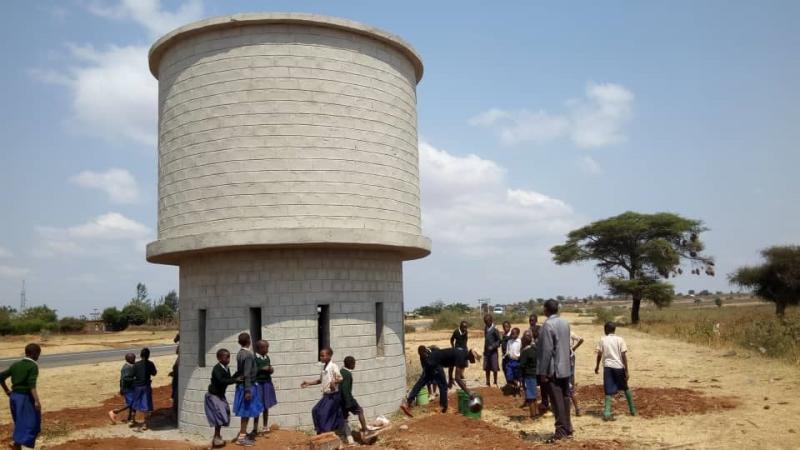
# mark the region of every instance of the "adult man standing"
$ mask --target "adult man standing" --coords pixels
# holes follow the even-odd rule
[[[569,437],[573,432],[570,417],[570,401],[568,396],[571,372],[570,365],[570,331],[569,324],[558,316],[558,303],[554,300],[548,300],[544,305],[544,312],[547,318],[541,328],[537,342],[537,372],[544,396],[548,396],[555,418],[555,435],[547,442],[552,442]]]
[[[493,374],[494,382],[494,386],[497,387],[497,372],[499,371],[498,352],[498,348],[500,347],[502,338],[499,332],[493,323],[493,318],[490,314],[486,314],[483,319],[485,326],[484,332],[485,334],[483,354],[483,368],[485,372],[486,380],[486,387],[490,386],[490,374]]]

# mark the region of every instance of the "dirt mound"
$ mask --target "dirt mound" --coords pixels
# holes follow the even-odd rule
[[[698,390],[681,388],[656,388],[641,387],[633,389],[634,399],[639,415],[644,418],[698,414],[704,414],[710,412],[733,409],[739,405],[738,399],[731,397],[722,397],[710,396]],[[585,413],[595,415],[602,416],[604,396],[603,385],[588,385],[578,387],[577,399]],[[614,397],[613,410],[615,415],[627,414],[627,403],[623,394],[620,393]]]
[[[118,437],[114,438],[90,439],[75,440],[56,446],[47,448],[55,450],[80,450],[84,449],[101,450],[117,450],[121,449],[196,450],[209,448],[209,446],[198,446],[186,442],[165,440],[143,439],[131,437],[123,438]],[[300,432],[285,430],[276,430],[265,436],[261,436],[256,439],[256,445],[250,448],[256,450],[307,450],[310,436]],[[226,448],[239,448],[233,444],[229,444]]]
[[[507,450],[511,448],[535,449],[540,448],[573,449],[593,449],[600,450],[625,448],[624,442],[618,441],[589,440],[583,441],[573,440],[563,441],[554,446],[522,439],[520,435],[480,420],[472,419],[453,413],[446,414],[434,414],[407,422],[408,430],[403,431],[396,428],[384,435],[379,442],[380,446],[400,450],[414,450],[424,448],[430,450],[440,450],[474,448],[480,448],[484,450]]]
[[[642,387],[633,389],[635,402],[639,415],[644,418],[700,414],[716,411],[734,409],[739,405],[738,399],[730,397],[721,397],[709,396],[698,390],[677,388],[652,388]],[[484,399],[484,407],[502,411],[502,414],[514,420],[523,420],[528,417],[527,410],[519,407],[523,401],[522,397],[507,396],[497,389],[482,388],[478,390]],[[587,385],[578,387],[577,399],[584,414],[601,416],[603,411],[604,393],[602,385]],[[613,410],[616,415],[627,414],[627,403],[623,394],[619,393],[615,398],[613,405]]]
[[[181,450],[190,450],[201,449],[205,447],[193,446],[185,442],[143,439],[129,437],[127,438],[82,439],[68,442],[63,444],[48,448],[55,450],[81,450],[85,449],[100,450],[137,449]]]

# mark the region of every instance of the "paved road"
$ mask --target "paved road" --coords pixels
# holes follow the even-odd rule
[[[133,347],[135,348],[79,352],[72,353],[48,354],[42,355],[38,361],[40,368],[56,367],[72,365],[76,365],[118,360],[122,361],[126,352],[135,352],[138,360],[139,353],[142,347]],[[162,345],[150,346],[151,356],[152,357],[174,354],[176,345],[172,344]],[[20,358],[15,356],[14,358],[0,358],[0,370],[5,368]]]

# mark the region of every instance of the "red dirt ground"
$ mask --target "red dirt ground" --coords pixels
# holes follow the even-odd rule
[[[122,397],[116,396],[108,399],[100,406],[84,408],[69,408],[51,412],[45,412],[42,419],[42,428],[45,434],[48,430],[64,429],[63,430],[92,428],[111,424],[107,414],[109,410],[121,407],[123,403]],[[167,385],[153,389],[153,401],[156,408],[152,415],[152,421],[153,427],[170,426],[174,421],[170,407],[171,403],[171,387]],[[0,441],[8,440],[12,428],[11,424],[0,425]],[[123,418],[127,417],[126,412],[121,415]]]
[[[516,448],[543,448],[542,442],[527,440],[517,434],[483,421],[466,418],[454,412],[457,408],[456,397],[450,396],[450,412],[444,414],[438,413],[438,402],[414,409],[416,418],[396,421],[393,428],[382,435],[375,446],[403,450],[412,450],[422,448],[433,450],[480,448],[486,450]],[[633,391],[640,415],[644,418],[692,414],[735,408],[739,402],[733,398],[708,396],[697,390],[670,388],[666,389],[638,388]],[[102,406],[87,408],[73,408],[44,414],[43,429],[85,429],[108,424],[107,411],[120,405],[120,397],[107,399]],[[180,441],[167,441],[129,437],[122,438],[84,439],[69,442],[52,448],[62,450],[95,449],[141,449],[190,450],[204,448]],[[286,430],[276,430],[266,436],[258,438],[254,449],[280,449],[295,450],[307,448],[310,437],[305,433]],[[483,398],[485,408],[500,411],[515,419],[526,420],[526,410],[518,408],[522,398],[503,395],[499,389],[478,389]],[[170,387],[166,386],[154,390],[154,403],[162,407],[154,412],[152,426],[156,429],[160,427],[173,427],[174,423],[169,406]],[[578,399],[585,413],[599,416],[602,412],[603,391],[601,385],[589,385],[578,388]],[[626,447],[626,443],[616,440],[570,440],[548,447],[560,449],[609,449]],[[622,399],[615,399],[615,414],[625,414],[626,402]],[[0,426],[0,437],[6,440],[10,431],[10,425]],[[408,430],[399,430],[401,424],[408,425]]]
[[[639,414],[642,418],[649,418],[695,414],[702,414],[714,411],[733,409],[739,405],[738,399],[727,397],[719,397],[709,396],[700,391],[691,389],[671,388],[637,388],[633,390],[635,403]],[[503,395],[500,390],[483,388],[478,390],[483,397],[486,407],[503,411],[504,415],[516,420],[524,420],[527,416],[527,411],[518,407],[522,402],[522,398]],[[603,386],[599,385],[579,386],[576,398],[584,414],[602,416],[604,396]],[[613,411],[616,415],[627,414],[627,402],[621,393],[614,398]]]

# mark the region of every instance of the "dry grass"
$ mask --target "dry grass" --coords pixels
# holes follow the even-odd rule
[[[713,308],[673,308],[643,311],[639,329],[644,332],[662,335],[717,348],[728,347],[736,347],[758,352],[766,356],[785,360],[791,363],[800,365],[800,311],[796,308],[789,308],[783,321],[775,317],[773,305],[753,305],[749,306]]]
[[[119,389],[119,371],[124,361],[117,361],[41,369],[37,384],[43,411],[55,411],[69,407],[87,407],[101,404],[106,399],[117,394]],[[153,380],[153,387],[162,386],[171,383],[171,378],[167,376],[175,359],[174,355],[151,358],[159,370],[158,374]],[[0,406],[0,424],[10,423],[10,413],[8,408]]]
[[[4,336],[0,342],[0,357],[14,357],[23,355],[25,345],[31,342],[42,344],[43,354],[66,353],[133,347],[161,344],[171,344],[177,330],[127,330],[120,332],[97,334],[49,334],[44,342],[39,334],[32,335]]]

